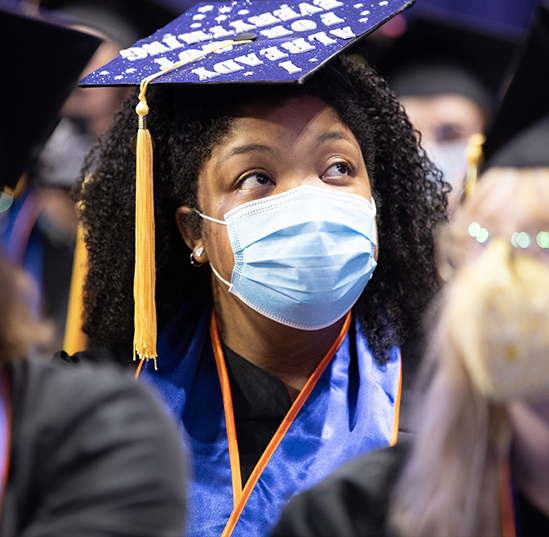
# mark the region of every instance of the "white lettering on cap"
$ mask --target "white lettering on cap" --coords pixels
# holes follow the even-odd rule
[[[275,46],[274,47],[270,47],[262,50],[260,51],[260,55],[264,56],[268,59],[272,61],[276,61],[287,57],[289,55],[281,51]]]
[[[171,68],[175,65],[175,62],[170,61],[170,60],[165,57],[159,57],[161,58],[157,58],[153,61],[156,63],[160,66],[160,70],[163,70]]]
[[[279,19],[283,21],[287,21],[292,20],[299,17],[300,15],[294,11],[293,10],[293,9],[289,7],[285,7],[280,9],[273,12],[274,16],[278,17]]]
[[[146,52],[152,56],[169,52],[170,49],[161,43],[157,41],[155,41],[147,44],[143,44],[142,47]]]
[[[345,22],[345,20],[340,18],[336,14],[332,12],[327,12],[329,13],[325,13],[321,14],[321,19],[323,23],[327,26],[331,26],[335,24],[340,24]]]
[[[244,66],[238,64],[232,59],[217,63],[213,67],[214,71],[221,74],[229,74],[244,69]]]
[[[211,39],[211,37],[203,31],[196,31],[192,32],[178,35],[178,38],[188,44],[194,44],[200,42],[207,41]]]
[[[300,32],[305,31],[314,30],[317,26],[317,25],[314,21],[309,19],[304,19],[306,20],[301,20],[293,22],[291,25],[292,30]]]
[[[300,3],[299,6],[301,15],[304,16],[315,14],[323,11],[320,7],[316,7],[308,3]]]
[[[313,5],[321,7],[324,11],[329,11],[342,6],[344,5],[343,3],[338,1],[339,0],[313,0]]]
[[[131,47],[129,48],[120,50],[120,54],[125,60],[133,61],[146,58],[148,56],[147,52],[140,47]]]
[[[263,64],[264,62],[257,57],[255,53],[250,53],[250,54],[243,56],[236,57],[235,60],[245,65],[250,66],[255,66]]]
[[[274,39],[288,36],[294,33],[283,26],[279,25],[278,26],[260,31],[260,34],[270,39]]]
[[[174,35],[168,34],[164,36],[162,40],[165,45],[169,47],[170,50],[176,50],[176,49],[184,47],[184,45],[180,42],[177,39]]]
[[[344,28],[338,28],[330,31],[330,34],[334,35],[337,37],[344,39],[350,39],[356,37],[349,26],[348,26]]]
[[[287,50],[292,54],[298,54],[310,51],[315,49],[315,47],[309,43],[303,38],[300,38],[281,44],[281,47]]]
[[[289,74],[292,74],[297,72],[302,71],[302,69],[296,66],[290,61],[285,61],[287,62],[282,62],[278,64],[281,67],[287,70]]]
[[[316,40],[315,39],[321,43],[326,46],[329,45],[336,43],[337,41],[331,38],[323,31],[307,36],[310,41]]]
[[[256,26],[249,24],[248,24],[241,20],[237,20],[230,23],[229,23],[235,30],[237,34],[240,33],[245,33],[250,31],[256,29]]]
[[[234,35],[235,32],[232,30],[228,30],[226,29],[222,26],[218,25],[213,27],[209,29],[210,34],[212,35],[214,39],[219,39],[227,37]]]
[[[255,25],[258,27],[270,26],[281,21],[271,13],[267,12],[259,15],[250,17],[248,20],[250,23]]]
[[[202,81],[210,79],[219,76],[219,73],[213,72],[206,69],[202,67],[196,69],[193,69],[191,72],[199,76],[199,80]]]

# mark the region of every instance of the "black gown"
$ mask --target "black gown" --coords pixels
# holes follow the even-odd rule
[[[388,524],[388,515],[391,494],[406,462],[410,448],[410,442],[403,442],[392,447],[372,452],[347,463],[316,486],[293,498],[284,511],[273,533],[273,537],[397,537]],[[517,535],[521,537],[541,537],[549,536],[549,519],[518,492],[515,507],[516,513]]]
[[[128,375],[111,366],[72,366],[33,361],[19,361],[8,366],[12,414],[11,441],[11,460],[1,513],[0,530],[1,537],[182,537],[185,518],[185,485],[187,475],[176,426],[148,389]]]

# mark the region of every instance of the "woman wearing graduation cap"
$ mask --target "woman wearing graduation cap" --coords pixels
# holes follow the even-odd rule
[[[412,442],[367,454],[343,466],[325,481],[294,499],[283,515],[273,535],[291,537],[326,536],[471,537],[475,536],[536,537],[549,534],[549,257],[549,111],[544,93],[538,93],[549,72],[546,44],[549,10],[539,7],[539,17],[519,67],[508,90],[486,144],[489,169],[481,177],[475,193],[465,200],[452,223],[439,234],[441,273],[449,281],[436,309],[438,320],[431,335],[425,374],[417,394],[423,399],[416,417],[418,433]],[[525,117],[534,122],[533,110],[546,116],[523,130]]]
[[[129,144],[135,134],[137,93],[126,105],[94,155],[100,164],[83,181],[78,195],[89,256],[89,270],[85,290],[85,330],[93,342],[108,347],[88,351],[83,357],[131,361],[133,345],[140,357],[158,358],[142,367],[141,377],[157,387],[180,422],[194,457],[194,481],[191,486],[190,535],[267,535],[287,500],[357,454],[395,442],[398,433],[402,367],[399,345],[417,325],[425,305],[438,286],[433,257],[433,227],[446,216],[443,181],[428,179],[434,170],[419,149],[412,128],[386,83],[365,67],[330,58],[406,6],[404,1],[383,2],[367,11],[360,4],[318,0],[293,4],[273,2],[203,5],[195,8],[84,80],[88,85],[142,82],[137,109],[140,125],[137,141],[137,203],[135,162]],[[140,231],[150,225],[154,189],[155,258],[142,252],[151,235]],[[160,331],[157,354],[149,330],[154,323],[154,291]],[[233,40],[235,32],[244,30],[256,33]],[[183,66],[175,60],[196,60]],[[148,180],[154,169],[154,188]],[[134,278],[134,254],[138,260]]]

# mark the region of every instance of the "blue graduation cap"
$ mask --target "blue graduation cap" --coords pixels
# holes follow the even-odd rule
[[[135,145],[136,161],[136,251],[134,285],[135,318],[134,357],[138,354],[141,359],[156,359],[155,269],[152,140],[145,120],[149,110],[145,96],[149,84],[189,84],[252,83],[273,84],[303,83],[331,60],[388,20],[412,5],[414,0],[270,0],[263,1],[240,0],[229,3],[199,3],[163,28],[129,48],[121,51],[120,56],[83,79],[81,86],[124,85],[139,85],[138,128]]]
[[[396,15],[411,6],[415,0],[327,0],[283,1],[273,0],[259,1],[242,0],[229,3],[202,3],[196,5],[163,28],[129,48],[121,51],[120,56],[82,80],[82,86],[109,85],[139,85],[145,78],[167,71],[150,83],[302,83],[331,59]]]

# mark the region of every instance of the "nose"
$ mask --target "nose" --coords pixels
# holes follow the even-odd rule
[[[313,186],[319,188],[331,189],[332,187],[328,185],[319,177],[313,174],[304,172],[301,173],[297,172],[293,172],[290,174],[286,174],[283,176],[277,178],[277,182],[273,194],[281,194],[301,186]]]

